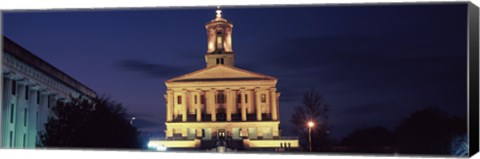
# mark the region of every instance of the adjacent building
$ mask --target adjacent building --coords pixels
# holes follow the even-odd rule
[[[14,42],[3,36],[2,69],[2,105],[0,111],[0,140],[1,148],[34,148],[39,142],[39,138],[38,133],[44,131],[44,125],[51,114],[51,108],[59,101],[68,101],[70,96],[77,97],[81,95],[88,97],[95,97],[96,93],[91,89],[71,77]]]
[[[206,68],[165,81],[167,90],[164,96],[166,103],[166,127],[164,139],[150,139],[149,147],[219,149],[219,148],[235,150],[254,149],[267,149],[282,150],[298,147],[298,139],[294,137],[282,137],[279,125],[279,102],[280,92],[276,89],[277,78],[245,70],[235,67],[235,54],[232,48],[232,34],[233,24],[222,17],[221,10],[217,10],[217,14],[215,19],[206,24],[208,44],[208,49],[205,55]]]

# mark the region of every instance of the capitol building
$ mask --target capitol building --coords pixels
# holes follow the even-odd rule
[[[274,77],[245,70],[235,67],[235,54],[232,48],[232,34],[233,24],[222,17],[222,11],[218,8],[216,18],[206,24],[208,44],[208,49],[205,55],[206,68],[201,69],[181,76],[170,79],[165,82],[167,90],[164,96],[166,103],[166,123],[165,138],[157,139],[150,139],[149,147],[159,147],[172,149],[205,149],[242,150],[267,149],[280,151],[294,148],[298,148],[298,139],[294,137],[282,137],[280,127],[279,99],[280,93],[276,87],[278,79]]]

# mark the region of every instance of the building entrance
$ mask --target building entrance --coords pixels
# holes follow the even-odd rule
[[[217,134],[218,139],[221,140],[225,140],[226,138],[226,134],[225,129],[218,129]]]

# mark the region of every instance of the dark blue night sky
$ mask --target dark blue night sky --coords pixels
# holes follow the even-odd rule
[[[467,7],[466,3],[453,4],[419,5],[330,6],[250,7],[223,7],[223,17],[233,23],[233,49],[236,54],[236,67],[279,78],[278,89],[283,93],[280,97],[281,125],[284,135],[291,135],[289,119],[294,107],[300,104],[302,93],[315,87],[331,106],[330,122],[333,127],[331,134],[337,139],[362,126],[384,126],[390,128],[413,111],[429,106],[437,106],[453,115],[466,117]],[[133,124],[143,130],[163,133],[165,120],[164,81],[205,67],[204,55],[207,49],[207,39],[204,25],[215,17],[215,7],[203,8],[161,8],[122,10],[103,10],[15,12],[6,12],[3,16],[3,34],[45,60],[94,90],[100,95],[106,95],[123,104],[131,115],[137,117]]]

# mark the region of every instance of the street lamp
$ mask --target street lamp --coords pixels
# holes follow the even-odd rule
[[[312,149],[312,147],[311,144],[312,146],[311,139],[311,130],[314,125],[314,122],[313,121],[309,121],[308,123],[309,131],[309,149],[311,153]]]
[[[130,121],[130,125],[134,124],[133,123],[133,120],[135,120],[135,117],[132,117]]]

